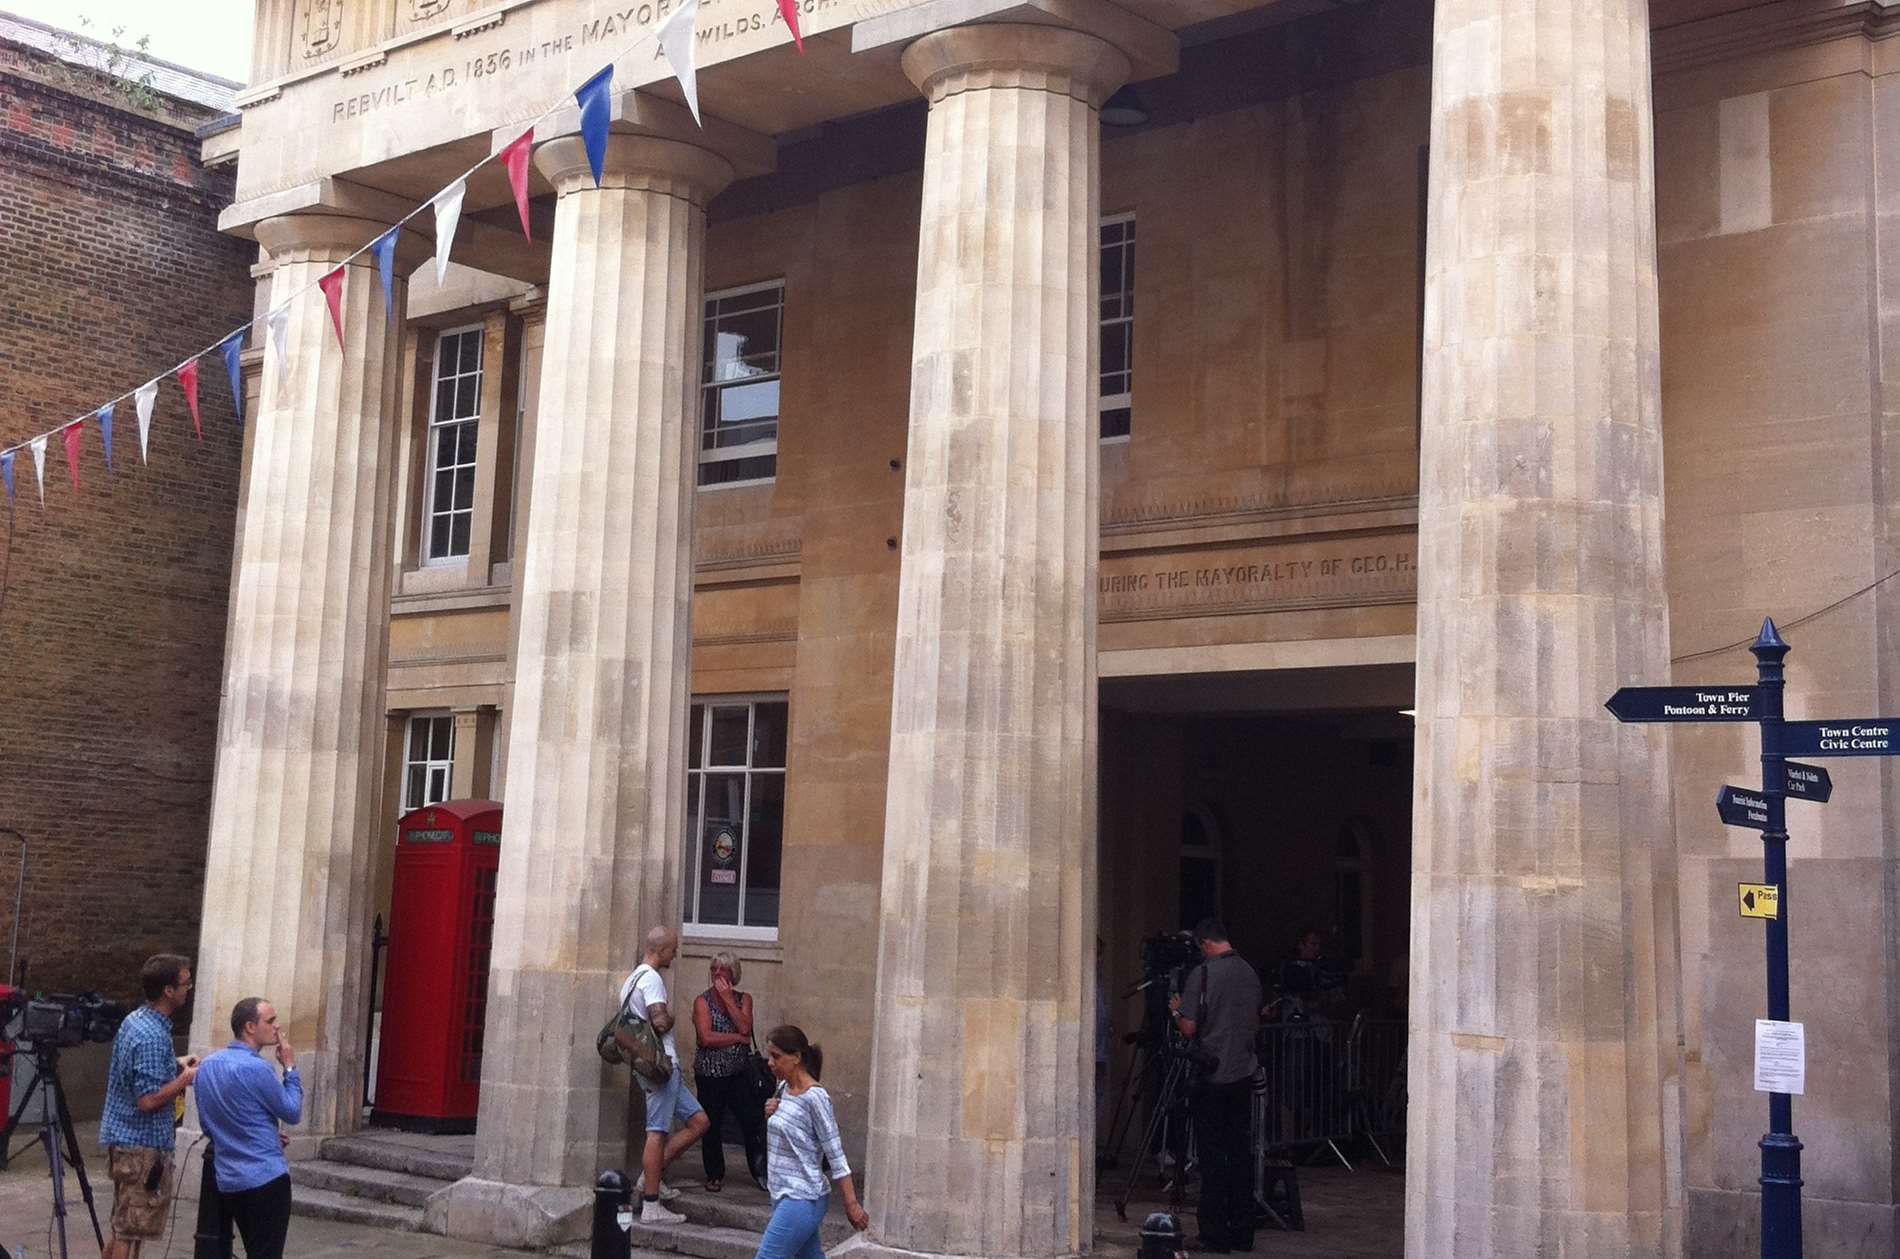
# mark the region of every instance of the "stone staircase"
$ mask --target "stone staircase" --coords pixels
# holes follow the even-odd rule
[[[472,1139],[406,1138],[401,1134],[379,1133],[326,1139],[319,1148],[319,1158],[290,1163],[294,1215],[375,1226],[397,1231],[423,1231],[428,1200],[470,1172],[473,1164]]]

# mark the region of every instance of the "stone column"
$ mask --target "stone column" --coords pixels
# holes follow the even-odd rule
[[[908,1251],[997,1256],[1069,1256],[1089,1249],[1093,1198],[1093,959],[1095,871],[1099,104],[1129,73],[1125,55],[1098,37],[1031,25],[981,25],[934,32],[906,48],[902,65],[929,100],[882,886],[868,1158],[875,1243]]]
[[[1675,1255],[1681,1251],[1678,901],[1666,737],[1656,727],[1619,726],[1601,706],[1618,685],[1667,682],[1670,650],[1662,555],[1662,482],[1649,24],[1645,0],[1554,6],[1530,0],[1439,0],[1435,21],[1422,432],[1406,1251],[1420,1256]]]
[[[537,149],[536,164],[558,190],[530,514],[527,518],[515,682],[509,719],[507,801],[474,1176],[458,1184],[448,1206],[448,1231],[505,1245],[545,1245],[582,1226],[595,1171],[620,1162],[628,1077],[601,1064],[593,1044],[650,925],[678,920],[690,664],[691,548],[705,204],[733,175],[728,162],[706,150],[666,139],[619,134],[610,137],[603,183],[596,189],[578,138],[559,138]]]
[[[285,360],[267,348],[261,388],[247,416],[252,447],[234,584],[205,879],[205,899],[191,1045],[196,1053],[227,1043],[229,1010],[245,996],[264,996],[275,1005],[295,1047],[306,1092],[301,1135],[345,1132],[359,1126],[375,850],[392,820],[375,813],[385,748],[384,689],[398,418],[400,332],[387,316],[374,260],[366,254],[349,265],[340,307],[346,348],[339,351],[323,295],[313,288],[290,303]],[[387,228],[380,222],[311,215],[264,220],[255,229],[272,262],[271,306],[308,285]],[[202,370],[213,388],[221,369],[209,355]]]

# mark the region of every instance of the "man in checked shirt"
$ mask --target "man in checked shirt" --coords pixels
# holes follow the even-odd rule
[[[112,1233],[101,1259],[138,1259],[143,1241],[161,1236],[173,1192],[174,1102],[193,1083],[197,1070],[195,1058],[181,1065],[174,1055],[173,1017],[190,999],[193,977],[188,959],[162,953],[145,961],[140,979],[146,1003],[123,1020],[113,1042],[99,1140],[108,1153],[108,1173],[114,1187]]]

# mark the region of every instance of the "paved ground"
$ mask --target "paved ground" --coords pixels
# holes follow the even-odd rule
[[[1266,1259],[1402,1259],[1403,1178],[1398,1173],[1363,1168],[1351,1173],[1335,1168],[1308,1168],[1300,1174],[1308,1231],[1296,1234],[1261,1232],[1253,1254]],[[292,1221],[287,1259],[328,1259],[345,1256],[371,1255],[393,1259],[470,1259],[526,1254],[423,1234],[394,1233],[363,1226],[297,1218]],[[16,1156],[0,1178],[0,1244],[18,1256],[23,1245],[27,1259],[54,1259],[56,1248],[49,1249],[52,1197],[45,1156],[38,1143],[23,1146],[16,1136]],[[1104,1205],[1097,1218],[1097,1252],[1125,1256],[1133,1252],[1139,1220],[1157,1205],[1141,1194],[1129,1205],[1129,1223],[1120,1223],[1107,1203],[1122,1187],[1112,1172],[1101,1185]],[[103,1225],[109,1215],[111,1191],[96,1144],[97,1123],[80,1124],[78,1134]],[[75,1176],[67,1172],[69,1254],[73,1256],[97,1255]],[[144,1259],[188,1259],[192,1252],[193,1208],[188,1202],[179,1210],[167,1242],[147,1246]],[[680,1178],[681,1188],[692,1188],[696,1159]],[[1192,1231],[1191,1211],[1183,1223]],[[875,1197],[866,1204],[876,1213]]]

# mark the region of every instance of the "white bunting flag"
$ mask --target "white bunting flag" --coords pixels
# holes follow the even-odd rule
[[[466,189],[465,179],[458,179],[431,200],[435,215],[435,256],[438,284],[444,279]]]
[[[44,468],[48,436],[43,434],[33,439],[29,444],[33,460],[37,487],[41,506],[44,507]]]
[[[683,94],[696,123],[702,126],[697,100],[696,69],[694,61],[695,29],[698,0],[687,0],[663,21],[658,32],[659,45],[681,87]]]
[[[138,428],[142,463],[149,462],[147,457],[150,427],[159,381],[153,380],[140,387],[134,394],[138,423]]]
[[[267,319],[267,324],[271,346],[276,354],[280,376],[288,371],[287,339],[288,305],[272,310]]]

